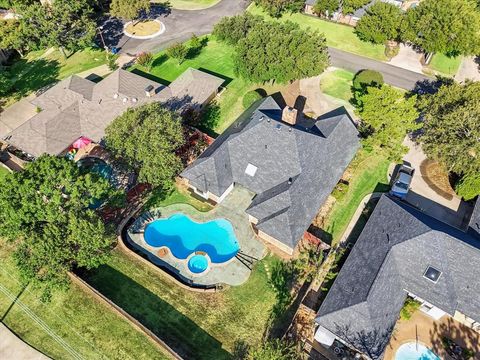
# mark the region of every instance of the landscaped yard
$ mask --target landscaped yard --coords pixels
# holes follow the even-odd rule
[[[198,10],[208,8],[220,2],[220,0],[168,0],[168,1],[168,3],[171,7],[175,9],[188,10]],[[167,2],[167,1],[163,0],[155,0],[152,2],[157,3],[163,3]]]
[[[433,57],[428,67],[433,70],[441,73],[448,76],[454,76],[456,73],[460,65],[462,60],[462,56],[453,57],[449,57],[443,54],[436,53]]]
[[[7,102],[6,106],[18,100],[22,97],[45,86],[74,74],[99,66],[106,63],[105,51],[87,49],[77,52],[65,59],[59,50],[53,50],[31,52],[8,68],[10,76],[14,84],[15,92],[7,98]]]
[[[11,259],[12,245],[0,239],[0,311],[1,321],[25,341],[53,359],[64,359],[71,358],[70,354],[30,317],[21,309],[21,305],[25,305],[52,330],[85,359],[168,359],[161,349],[155,345],[144,335],[135,329],[130,324],[107,307],[74,285],[65,293],[57,292],[50,303],[42,303],[38,300],[39,292],[34,290],[29,285],[23,292],[19,280],[19,274]],[[12,305],[12,300],[7,297],[7,291],[17,298],[17,303]]]
[[[362,41],[355,35],[353,27],[326,21],[316,17],[299,13],[287,14],[289,13],[283,15],[279,21],[285,21],[289,20],[300,25],[300,27],[305,28],[309,27],[313,30],[317,30],[325,35],[327,41],[327,45],[336,48],[349,52],[379,60],[387,60],[384,53],[385,47],[382,45],[375,45]],[[249,6],[248,11],[253,14],[263,16],[268,19],[272,20],[274,19],[267,15],[258,7],[254,4]]]
[[[351,89],[354,76],[354,74],[348,71],[341,69],[337,69],[324,73],[322,76],[320,84],[321,91],[326,94],[346,101],[348,102],[353,96]]]
[[[0,181],[10,172],[7,169],[0,165]]]
[[[145,210],[149,210],[174,204],[185,203],[191,205],[200,211],[208,211],[212,209],[212,205],[206,202],[196,198],[192,197],[186,188],[181,186],[176,186],[170,191],[166,195],[164,190],[153,190],[149,198],[144,207]]]
[[[243,344],[255,345],[260,343],[276,298],[273,289],[269,284],[265,267],[266,263],[271,269],[273,263],[278,260],[271,256],[257,263],[249,279],[244,285],[233,287],[219,293],[199,293],[183,289],[162,275],[159,270],[147,266],[131,254],[127,254],[120,250],[115,250],[111,261],[85,277],[88,282],[144,324],[181,355],[186,358],[205,359],[230,359],[235,346]]]
[[[179,65],[176,59],[171,59],[163,52],[156,54],[150,74],[168,83],[174,80],[189,67],[207,71],[225,79],[223,86],[227,86],[225,90],[217,101],[219,108],[219,112],[218,116],[212,116],[200,127],[211,133],[222,133],[244,110],[242,103],[243,95],[249,91],[259,87],[235,76],[233,61],[234,48],[217,41],[212,37],[210,37],[207,44],[195,58],[188,59]],[[136,65],[132,70],[135,71],[141,70],[141,74],[145,75],[146,69]]]

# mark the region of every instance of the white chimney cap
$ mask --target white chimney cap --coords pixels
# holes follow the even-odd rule
[[[129,98],[124,97],[126,98],[123,98],[123,103],[127,103],[128,99]]]
[[[119,93],[115,93],[113,96],[114,99],[117,99],[119,95],[117,94]]]

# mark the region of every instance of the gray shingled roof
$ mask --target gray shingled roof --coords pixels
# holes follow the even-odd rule
[[[177,109],[204,99],[207,94],[214,94],[223,80],[210,74],[200,75],[201,71],[191,69],[187,70],[187,74],[196,74],[187,81],[181,76],[168,87],[131,72],[119,69],[108,76],[100,82],[96,83],[74,75],[60,82],[30,102],[42,110],[30,119],[3,136],[9,143],[35,156],[45,153],[52,154],[59,154],[69,147],[75,140],[82,136],[88,137],[96,142],[100,142],[104,136],[106,127],[129,107],[134,107],[155,101],[161,102],[173,109]],[[149,86],[153,86],[154,94],[150,97],[146,97],[145,88]],[[172,86],[176,90],[173,95]]]
[[[272,97],[268,97],[256,108],[246,113],[208,148],[198,159],[181,174],[185,178],[201,191],[208,191],[218,196],[222,195],[232,182],[244,186],[256,194],[247,212],[259,220],[256,227],[293,249],[296,245],[321,206],[329,195],[357,151],[359,144],[358,133],[353,123],[344,109],[316,121],[306,121],[293,127],[281,121],[281,109]],[[249,176],[245,172],[248,163],[258,167],[255,176]]]
[[[412,293],[452,315],[458,311],[480,322],[480,281],[480,269],[477,265],[480,261],[480,241],[465,233],[433,218],[406,204],[384,195],[380,200],[319,310],[316,322],[373,358],[381,357],[388,342],[408,292]],[[432,266],[442,272],[438,282],[434,283],[423,276],[428,266]]]
[[[469,232],[474,235],[478,237],[480,237],[480,195],[477,199],[474,209],[469,222]]]

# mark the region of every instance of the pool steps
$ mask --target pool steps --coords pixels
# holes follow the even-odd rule
[[[252,270],[252,269],[254,262],[258,261],[258,259],[239,251],[235,257],[244,265],[250,270]]]

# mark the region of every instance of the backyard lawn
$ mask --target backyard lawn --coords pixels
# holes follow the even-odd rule
[[[208,8],[220,2],[220,0],[167,0],[169,1],[161,0],[154,0],[153,3],[168,3],[171,7],[175,9],[188,10],[198,10]]]
[[[201,128],[205,130],[213,135],[221,133],[244,111],[242,103],[243,95],[250,90],[258,87],[242,79],[235,76],[233,61],[234,48],[217,41],[213,37],[209,37],[208,43],[197,56],[189,59],[180,64],[174,59],[171,59],[163,52],[156,54],[150,74],[154,76],[163,83],[168,83],[173,81],[183,72],[190,67],[206,71],[225,79],[224,85],[227,89],[222,93],[217,101],[219,108],[219,114],[208,119]],[[140,70],[140,74],[146,75],[146,69],[138,65],[131,68],[134,72]]]
[[[28,286],[23,292],[19,280],[19,275],[12,261],[11,255],[12,245],[0,240],[0,320],[25,341],[53,359],[65,359],[72,358],[71,354],[23,311],[21,306],[26,305],[29,310],[68,344],[67,348],[71,348],[85,359],[169,359],[166,355],[144,335],[136,330],[126,321],[104,305],[74,285],[65,293],[56,293],[50,303],[41,303],[38,299],[39,293]],[[15,305],[7,294],[18,298]]]
[[[200,293],[186,290],[173,283],[155,269],[150,268],[131,255],[116,249],[110,262],[85,276],[86,280],[97,289],[143,323],[178,353],[185,358],[206,359],[232,359],[231,353],[236,346],[243,344],[255,345],[260,343],[275,301],[275,294],[268,282],[265,263],[271,268],[274,261],[279,261],[273,257],[268,257],[257,263],[249,279],[244,285],[233,287],[219,293]]]
[[[185,203],[193,206],[198,210],[203,212],[208,211],[212,209],[212,205],[211,205],[205,201],[192,197],[186,188],[179,186],[175,186],[170,192],[166,192],[162,190],[153,190],[149,198],[144,207],[145,210],[149,210],[174,204]]]
[[[309,27],[313,30],[317,30],[325,35],[328,46],[367,57],[382,61],[386,59],[384,52],[385,48],[383,45],[374,45],[370,43],[361,41],[354,33],[354,28],[349,26],[323,20],[319,18],[299,13],[289,14],[288,13],[283,15],[279,21],[284,21],[289,20],[300,25],[300,27],[305,28]],[[249,6],[248,11],[253,14],[263,16],[268,19],[272,20],[272,18],[265,14],[260,8],[253,4]]]
[[[7,105],[8,105],[31,93],[45,86],[72,75],[89,69],[104,64],[106,61],[104,52],[99,50],[87,49],[75,53],[65,59],[60,51],[51,49],[46,51],[39,51],[31,52],[24,57],[15,62],[8,70],[15,89],[14,93],[7,97]]]
[[[436,53],[433,57],[428,67],[433,70],[441,73],[448,76],[454,76],[458,70],[462,60],[462,56],[452,57],[448,57],[444,54]]]
[[[351,89],[354,76],[354,74],[348,71],[341,69],[334,69],[336,70],[325,72],[321,77],[320,87],[322,92],[328,95],[344,100],[348,102],[353,96]]]

